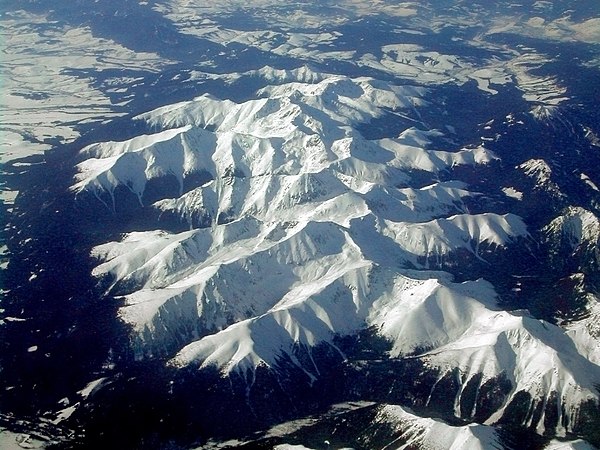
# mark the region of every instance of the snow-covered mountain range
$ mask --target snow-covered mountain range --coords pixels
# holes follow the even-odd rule
[[[0,243],[0,447],[187,449],[202,448],[592,449],[600,444],[600,152],[600,118],[596,111],[600,60],[597,9],[594,1],[498,2],[493,7],[460,0],[364,4],[351,0],[319,5],[229,0],[216,4],[171,0],[144,2],[101,0],[88,9],[66,2],[9,0],[14,8],[0,9],[0,29],[8,35],[0,68],[7,75],[0,129],[8,139],[0,145],[3,239]]]
[[[481,278],[458,282],[452,276],[453,267],[468,261],[489,266],[488,255],[507,253],[513,248],[534,245],[524,219],[512,213],[470,212],[467,200],[482,196],[460,177],[463,166],[471,172],[496,163],[499,158],[484,145],[436,149],[445,131],[412,126],[391,137],[366,140],[357,127],[383,117],[406,116],[420,124],[421,110],[428,107],[427,89],[399,86],[367,78],[313,75],[300,81],[278,78],[266,70],[270,84],[256,92],[256,97],[241,104],[204,95],[193,100],[163,107],[137,117],[153,131],[125,141],[93,144],[81,150],[72,192],[80,200],[118,216],[121,202],[152,211],[158,230],[128,232],[120,240],[96,246],[91,254],[99,261],[93,273],[120,302],[119,317],[131,327],[130,344],[137,359],[169,356],[169,367],[216,368],[225,378],[235,373],[252,390],[259,367],[281,378],[290,378],[289,362],[314,384],[328,365],[316,355],[324,345],[348,359],[335,341],[371,329],[391,346],[380,356],[391,360],[416,359],[433,375],[431,389],[451,378],[454,386],[452,415],[491,425],[515,421],[542,434],[565,436],[576,431],[583,409],[598,403],[598,337],[535,318],[525,311],[503,311],[493,285]],[[549,223],[548,234],[574,252],[584,246],[593,252],[599,235],[595,215],[575,209]],[[551,171],[545,162],[531,160],[518,167],[541,187],[550,186]],[[180,222],[181,232],[159,229],[164,216]],[[497,398],[484,398],[485,386],[495,386]],[[432,408],[431,393],[423,406]]]

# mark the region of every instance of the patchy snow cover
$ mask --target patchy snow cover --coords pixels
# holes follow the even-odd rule
[[[0,116],[0,202],[7,206],[4,212],[5,223],[13,220],[13,207],[22,183],[12,181],[12,174],[26,174],[32,166],[44,160],[45,154],[79,138],[84,128],[93,124],[97,125],[127,114],[126,106],[132,99],[125,94],[114,95],[131,89],[143,76],[157,73],[173,62],[153,52],[135,51],[114,40],[100,37],[93,33],[90,24],[56,20],[51,11],[41,12],[44,8],[38,6],[12,4],[4,6],[0,14],[0,28],[2,57],[0,61],[1,84],[0,105],[2,112]],[[12,256],[5,245],[0,245],[0,269],[5,270]],[[110,79],[104,79],[109,71],[118,74]],[[136,72],[137,79],[121,73]]]
[[[525,21],[519,21],[513,20],[501,26],[490,29],[488,33],[503,32],[510,32],[542,39],[571,42],[575,41],[579,41],[587,43],[600,43],[600,20],[596,17],[580,21],[573,21],[570,14],[564,14],[563,16],[552,20],[546,20],[542,17],[534,16]]]
[[[580,353],[595,364],[600,364],[600,303],[597,296],[586,292],[585,285],[587,278],[585,274],[595,270],[600,262],[600,256],[598,250],[600,239],[600,221],[595,214],[581,207],[568,207],[562,214],[550,222],[543,230],[546,241],[550,248],[558,257],[563,258],[567,255],[574,262],[580,265],[576,268],[582,272],[571,274],[570,280],[577,283],[577,288],[584,302],[584,312],[583,317],[577,320],[564,323],[563,327],[567,330],[567,335],[572,339]]]
[[[78,392],[84,400],[86,399],[95,392],[99,389],[105,384],[106,384],[107,378],[103,377],[92,381],[87,384],[85,388]]]
[[[523,193],[517,190],[513,187],[504,187],[503,189],[502,187],[502,192],[508,197],[513,198],[517,200],[522,200],[523,198]]]
[[[416,44],[399,43],[384,45],[381,49],[382,57],[377,57],[371,53],[364,53],[358,61],[359,65],[370,67],[406,79],[413,79],[424,85],[446,83],[464,84],[472,80],[476,82],[479,89],[490,94],[498,94],[497,90],[492,87],[511,83],[511,75],[499,61],[485,60],[481,65],[475,65],[456,55],[445,54],[430,50]]]
[[[533,51],[528,51],[511,60],[509,65],[510,69],[515,75],[517,87],[523,92],[523,98],[532,103],[534,107],[532,111],[535,117],[542,119],[560,104],[569,99],[567,95],[567,89],[559,84],[557,80],[549,76],[540,76],[535,74],[535,70],[541,67],[542,65],[551,61],[548,57],[537,53]]]
[[[62,143],[74,141],[80,134],[78,127],[84,124],[98,122],[126,114],[122,104],[116,105],[112,103],[109,93],[99,88],[91,76],[79,76],[76,71],[99,71],[136,69],[148,73],[156,72],[171,62],[153,53],[135,52],[113,41],[96,37],[89,27],[77,27],[50,20],[46,14],[34,14],[18,9],[14,11],[3,11],[0,23],[0,33],[3,37],[2,47],[4,56],[0,61],[0,71],[2,75],[2,94],[0,98],[3,112],[0,118],[0,163],[6,163],[35,155],[41,155],[53,146],[48,142],[54,139]],[[17,192],[0,190],[0,199],[11,203]],[[127,86],[131,84],[129,79],[114,80],[117,86]]]
[[[539,184],[543,184],[547,183],[550,179],[552,171],[548,164],[544,160],[540,159],[532,159],[525,162],[518,166],[518,168],[522,169],[526,175],[536,179]]]
[[[580,179],[588,186],[592,189],[596,191],[600,191],[600,190],[598,187],[591,179],[587,174],[583,173],[580,174]]]

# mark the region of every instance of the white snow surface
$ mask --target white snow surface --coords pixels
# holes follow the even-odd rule
[[[382,231],[384,235],[392,238],[399,246],[412,254],[420,256],[429,256],[433,254],[436,257],[446,255],[461,248],[477,254],[480,245],[484,244],[490,246],[503,246],[511,242],[514,238],[527,236],[526,224],[517,216],[512,214],[500,215],[489,213],[476,215],[461,214],[446,218],[435,219],[429,222],[411,223],[386,221]]]
[[[274,447],[274,450],[312,450],[308,447],[306,447],[302,445],[282,444],[281,444]]]
[[[402,88],[366,78],[354,79],[337,76],[313,84],[293,82],[264,89],[258,94],[269,96],[239,104],[205,95],[192,101],[164,107],[138,118],[165,130],[153,135],[137,137],[128,141],[94,144],[82,150],[81,155],[85,160],[79,164],[74,191],[107,192],[112,196],[117,185],[125,185],[141,199],[148,181],[166,175],[175,176],[183,190],[183,179],[193,173],[209,174],[218,185],[212,189],[222,189],[218,182],[232,182],[231,178],[272,178],[317,173],[327,169],[337,174],[375,183],[401,182],[407,179],[404,171],[418,168],[424,158],[439,171],[457,164],[471,164],[490,157],[482,149],[475,149],[449,154],[404,146],[405,138],[400,137],[396,148],[390,148],[387,142],[367,141],[352,129],[353,125],[367,122],[382,115],[385,110],[413,110],[420,93],[419,88]]]
[[[503,189],[502,187],[502,192],[508,197],[513,198],[517,200],[522,200],[523,198],[523,193],[517,190],[513,187],[504,187]]]

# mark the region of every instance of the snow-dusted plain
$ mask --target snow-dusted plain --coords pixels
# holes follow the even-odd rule
[[[83,124],[100,123],[125,113],[126,100],[114,105],[110,97],[111,90],[126,87],[136,81],[127,77],[115,77],[104,90],[94,86],[93,77],[83,77],[69,71],[95,71],[116,69],[123,71],[134,69],[150,73],[158,71],[169,63],[153,53],[135,52],[120,45],[116,42],[95,37],[89,27],[75,27],[50,21],[47,14],[37,14],[19,10],[3,12],[0,24],[0,32],[3,37],[3,56],[0,60],[0,70],[2,74],[2,116],[0,120],[0,131],[2,135],[0,146],[0,162],[4,164],[39,154],[51,149],[53,139],[63,143],[71,142],[79,136],[78,126]],[[3,190],[1,199],[11,202],[15,194]]]
[[[40,413],[47,425],[86,428],[79,420],[96,420],[94,402],[138,377],[136,369],[149,367],[193,377],[215,376],[246,394],[240,410],[254,411],[253,395],[267,402],[290,383],[314,388],[330,378],[332,360],[346,368],[335,377],[358,382],[349,392],[366,402],[333,407],[329,412],[298,410],[264,423],[277,426],[259,436],[220,440],[203,430],[180,447],[225,448],[264,442],[278,449],[322,448],[330,442],[307,439],[316,428],[369,418],[364,430],[342,445],[394,448],[487,449],[511,447],[515,429],[541,448],[594,449],[600,410],[600,314],[598,286],[600,230],[597,168],[571,167],[565,158],[570,138],[579,158],[594,145],[597,128],[578,108],[588,101],[555,72],[553,46],[586,45],[579,67],[598,70],[598,19],[570,8],[570,2],[536,2],[532,5],[500,2],[494,11],[458,0],[441,9],[431,2],[375,2],[369,6],[350,0],[323,7],[270,1],[205,3],[167,0],[108,10],[112,17],[133,17],[142,11],[150,33],[134,43],[94,25],[89,14],[81,21],[25,7],[0,13],[3,37],[0,163],[5,174],[25,177],[44,161],[43,153],[74,142],[59,169],[69,177],[61,195],[74,205],[73,210],[107,225],[105,236],[96,228],[78,251],[93,262],[90,274],[100,300],[117,312],[111,323],[125,325],[123,338],[73,392]],[[25,212],[17,194],[26,183],[1,184],[11,248],[0,242],[1,269],[11,271],[10,255],[38,242],[16,228]],[[0,430],[1,445],[41,446],[53,436]],[[0,327],[26,326],[33,317],[16,302],[0,309]],[[410,366],[415,395],[395,393],[396,368]],[[346,344],[365,337],[384,344],[363,360]],[[53,358],[37,340],[21,350],[32,358]],[[389,373],[382,386],[368,386],[374,366]],[[34,284],[46,269],[32,261],[28,281]],[[528,139],[526,125],[542,130]],[[32,193],[49,191],[36,181]],[[561,143],[556,153],[544,139]],[[69,336],[73,327],[55,334]],[[50,200],[40,210],[55,208]]]

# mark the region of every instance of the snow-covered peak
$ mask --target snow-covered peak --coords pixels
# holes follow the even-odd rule
[[[593,213],[580,207],[570,207],[565,210],[564,214],[560,215],[544,228],[544,230],[550,240],[563,242],[570,246],[572,252],[582,245],[587,247],[591,246],[595,247],[600,239],[600,221],[597,216]]]
[[[483,425],[474,424],[466,426],[451,426],[440,420],[420,417],[408,409],[395,405],[384,405],[379,411],[375,420],[375,424],[385,424],[391,426],[394,431],[401,434],[405,447],[445,449],[450,450],[461,450],[465,449],[482,450],[500,447],[500,440],[495,430],[491,427]]]
[[[518,168],[523,170],[526,175],[535,179],[536,179],[539,184],[542,185],[549,182],[552,172],[551,168],[544,160],[540,159],[531,159],[519,165]]]
[[[77,165],[76,182],[71,189],[76,192],[90,191],[97,195],[106,192],[110,193],[114,203],[114,191],[120,185],[125,186],[138,197],[141,204],[147,181],[173,175],[179,185],[179,194],[183,192],[184,179],[196,172],[203,171],[210,173],[216,171],[207,156],[206,151],[214,147],[216,143],[214,135],[199,128],[193,128],[189,125],[180,128],[170,129],[151,135],[145,135],[122,142],[111,142],[91,145],[81,150],[81,156],[86,159]]]
[[[563,197],[564,195],[561,191],[559,186],[554,178],[552,169],[548,163],[542,159],[531,159],[515,167],[520,170],[535,183],[535,189],[537,189],[545,191],[556,197]]]
[[[327,111],[330,119],[339,120],[347,124],[353,122],[367,121],[372,117],[381,114],[381,108],[396,109],[412,109],[422,95],[423,89],[408,87],[401,87],[367,78],[354,79],[341,76],[328,76],[313,84],[314,77],[309,77],[308,82],[298,81],[264,87],[258,93],[259,99],[248,101],[239,105],[229,101],[218,100],[209,95],[203,95],[192,100],[160,108],[136,117],[156,127],[169,128],[190,125],[205,127],[216,127],[224,130],[252,122],[256,125],[257,120],[274,114],[273,119],[286,121],[286,117],[293,118],[294,105],[316,108]],[[291,111],[285,109],[286,105]]]
[[[578,321],[574,321],[564,325],[564,327],[567,331],[567,335],[573,340],[580,354],[584,356],[593,363],[600,366],[600,299],[595,295],[588,293],[587,298],[586,309],[584,317]]]

